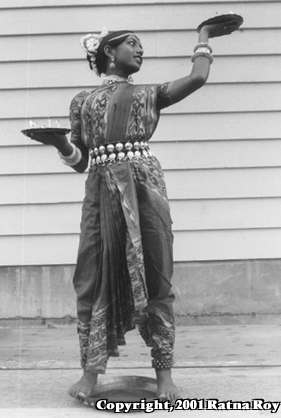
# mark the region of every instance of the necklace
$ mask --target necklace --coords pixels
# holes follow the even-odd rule
[[[105,76],[102,84],[105,85],[111,84],[117,82],[126,82],[131,83],[132,81],[131,75],[127,78],[112,74],[113,75],[107,75]]]

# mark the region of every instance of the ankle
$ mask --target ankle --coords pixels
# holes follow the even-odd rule
[[[168,369],[164,370],[155,370],[156,375],[157,379],[157,380],[161,380],[170,379],[172,378],[172,373],[171,369]]]
[[[88,371],[84,369],[83,373],[83,377],[87,379],[92,381],[96,381],[98,377],[98,374],[90,371]]]

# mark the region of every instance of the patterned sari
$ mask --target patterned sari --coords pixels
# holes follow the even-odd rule
[[[174,296],[171,289],[171,279],[173,266],[172,247],[173,240],[170,212],[162,169],[157,159],[153,155],[109,164],[97,164],[90,168],[86,184],[86,193],[82,210],[81,231],[77,262],[73,281],[77,297],[78,323],[82,368],[104,374],[109,356],[119,356],[118,345],[125,345],[125,333],[137,325],[148,346],[152,346],[152,355],[155,361],[164,358],[170,364],[172,360],[174,339],[174,319],[172,307]],[[171,83],[155,86],[137,86],[124,82],[114,82],[101,86],[90,92],[82,92],[73,99],[70,108],[70,117],[72,132],[72,141],[78,146],[90,149],[104,145],[149,140],[157,126],[161,109],[172,104],[169,95]]]

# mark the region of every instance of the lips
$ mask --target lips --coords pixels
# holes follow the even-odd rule
[[[135,58],[141,65],[143,60],[141,56],[135,56]]]

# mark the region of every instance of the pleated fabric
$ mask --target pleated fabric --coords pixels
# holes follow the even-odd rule
[[[89,170],[82,210],[81,230],[77,261],[73,282],[77,296],[78,330],[80,343],[82,367],[97,373],[105,373],[108,357],[119,355],[118,346],[125,344],[125,334],[137,325],[147,345],[153,347],[152,354],[155,358],[172,357],[174,338],[174,319],[172,307],[174,297],[171,287],[173,264],[172,243],[173,245],[172,223],[163,172],[155,156],[103,165],[96,165]],[[81,140],[88,148],[118,141],[149,140],[157,125],[161,108],[169,104],[169,85],[155,86],[133,86],[126,83],[115,84],[108,86],[103,86],[93,92],[84,92],[74,98],[71,105],[72,140],[77,144]]]

